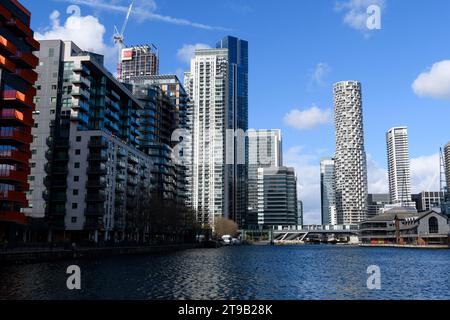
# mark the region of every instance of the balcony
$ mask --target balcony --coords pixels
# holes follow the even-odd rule
[[[75,84],[78,84],[83,86],[87,88],[90,87],[91,83],[86,77],[84,77],[80,74],[76,74],[73,78],[72,82]]]
[[[108,155],[105,153],[89,153],[88,157],[88,161],[99,161],[104,162],[108,161]]]
[[[20,77],[27,82],[32,85],[36,82],[38,78],[38,74],[33,70],[23,69],[17,69],[16,74]]]
[[[101,178],[97,179],[89,179],[89,180],[86,185],[88,187],[86,188],[95,189],[102,189],[106,188],[107,184],[106,180],[104,178]]]
[[[86,202],[104,202],[106,201],[106,197],[105,193],[101,192],[97,193],[90,193],[86,195]]]
[[[118,157],[126,157],[128,155],[127,151],[121,148],[119,148],[117,152]]]
[[[139,173],[139,171],[134,167],[130,165],[128,165],[128,170],[127,170],[129,174],[134,175],[138,175]]]
[[[27,172],[14,170],[4,169],[2,170],[0,170],[0,181],[3,180],[10,180],[19,182],[23,182],[27,181],[28,176]]]
[[[122,161],[118,161],[117,164],[117,168],[120,169],[125,169],[127,166],[126,162]]]
[[[5,56],[0,55],[0,66],[11,72],[11,73],[15,73],[16,67],[16,65],[12,62],[8,60]]]
[[[135,156],[131,154],[130,155],[128,158],[128,161],[131,163],[135,163],[135,164],[139,163],[139,159]]]
[[[72,103],[72,109],[76,110],[79,109],[80,109],[86,112],[89,112],[89,104],[86,102],[77,98],[75,98]]]
[[[18,51],[10,58],[18,63],[16,64],[22,64],[23,66],[30,67],[34,69],[38,64],[39,63],[39,59],[34,55],[31,53],[26,53],[19,51]]]
[[[88,100],[89,100],[90,96],[90,92],[80,87],[74,86],[72,89],[72,93],[71,91],[72,96],[77,97],[81,96]]]
[[[118,181],[124,181],[126,180],[126,176],[123,174],[117,174],[116,179]]]
[[[90,207],[86,208],[85,212],[85,216],[96,216],[101,217],[105,215],[105,210],[103,206],[97,206],[99,207],[92,206],[94,207]]]
[[[60,192],[58,193],[52,193],[50,197],[49,196],[49,201],[52,202],[61,202],[65,203],[67,200],[67,196],[65,192]]]
[[[98,166],[89,166],[87,170],[87,173],[90,175],[106,175],[107,173],[107,169],[105,165],[103,164],[102,164]]]
[[[135,186],[139,183],[139,179],[135,178],[129,178],[127,182],[129,184],[127,185]]]
[[[0,121],[6,121],[11,122],[11,126],[17,125],[18,124],[30,127],[32,126],[34,122],[31,116],[24,113],[20,111],[13,109],[2,109],[4,110],[0,110]]]
[[[46,215],[51,216],[65,216],[66,212],[66,210],[65,206],[59,206],[55,207],[51,207],[47,209],[46,210]]]
[[[26,216],[22,213],[18,212],[2,211],[0,209],[0,221],[13,222],[25,225],[27,224],[27,220]]]
[[[24,152],[17,150],[7,150],[3,151],[0,151],[0,159],[3,163],[12,162],[19,162],[21,163],[28,164],[29,160],[31,157],[31,153],[29,152]]]
[[[34,108],[35,107],[34,103],[32,99],[32,95],[27,95],[19,91],[15,90],[4,90],[3,93],[3,100],[7,101],[11,104],[22,106],[24,105],[30,108]]]
[[[107,149],[108,147],[108,143],[107,139],[102,137],[94,139],[94,137],[89,141],[88,146],[90,148],[94,148]]]
[[[0,191],[0,201],[7,201],[20,203],[22,206],[26,206],[27,202],[26,195],[24,192],[12,191]]]
[[[78,121],[85,124],[88,124],[89,120],[89,116],[88,115],[78,111],[71,110],[70,119],[70,120],[74,121]]]

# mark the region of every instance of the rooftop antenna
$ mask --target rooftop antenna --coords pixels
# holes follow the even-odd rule
[[[115,25],[114,28],[114,44],[118,46],[119,48],[118,58],[117,77],[120,81],[121,76],[122,56],[122,51],[124,47],[124,39],[125,41],[124,34],[127,26],[132,10],[134,2],[134,0],[133,0],[130,5],[124,22],[121,31],[119,32],[117,27]]]

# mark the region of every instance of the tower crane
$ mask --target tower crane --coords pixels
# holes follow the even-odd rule
[[[122,28],[120,32],[116,26],[114,26],[114,44],[119,47],[118,59],[117,74],[117,78],[120,79],[121,77],[121,64],[122,66],[121,59],[122,51],[124,47],[124,34],[131,14],[134,2],[134,0],[133,0],[130,5],[124,22]]]

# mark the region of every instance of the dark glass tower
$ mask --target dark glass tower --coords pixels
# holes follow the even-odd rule
[[[231,219],[237,222],[240,227],[245,226],[248,206],[247,193],[248,143],[246,139],[242,139],[248,128],[248,42],[231,36],[227,36],[217,43],[217,48],[222,49],[228,49],[229,70],[228,74],[229,90],[227,114],[228,126],[226,129],[235,129],[234,142],[235,146],[234,150],[243,150],[234,153],[234,164],[228,164],[226,167],[226,175],[231,176],[231,179],[226,179],[229,183],[228,187],[230,191],[231,198],[228,202]],[[244,146],[240,146],[241,141],[245,141]]]

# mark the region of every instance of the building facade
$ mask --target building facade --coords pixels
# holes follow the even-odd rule
[[[386,135],[388,166],[389,188],[390,198],[391,204],[411,205],[411,191],[410,168],[409,150],[408,143],[408,134],[407,127],[394,127],[389,130]]]
[[[158,75],[159,71],[159,57],[157,48],[153,45],[144,45],[140,46],[135,46],[123,49],[121,56],[121,63],[119,66],[118,71],[119,79],[124,82],[129,82],[136,77],[142,77],[149,76]]]
[[[446,144],[446,145],[444,148],[444,159],[445,175],[446,179],[447,191],[450,192],[450,142]]]
[[[118,240],[132,237],[136,230],[132,223],[137,204],[137,197],[150,185],[152,162],[147,155],[140,151],[142,138],[139,128],[139,115],[143,108],[140,102],[127,87],[116,80],[103,66],[103,57],[80,49],[72,42],[56,40],[41,41],[39,57],[36,103],[35,122],[32,132],[34,138],[32,146],[31,172],[29,176],[30,190],[28,197],[30,205],[25,211],[28,216],[40,222],[45,221],[48,240]],[[42,236],[39,232],[30,236]]]
[[[33,86],[37,78],[37,74],[34,70],[38,63],[38,59],[32,52],[39,49],[39,44],[34,38],[34,34],[30,27],[31,13],[16,0],[5,0],[0,3],[0,240],[14,241],[23,233],[28,222],[22,211],[28,205],[26,194],[29,188],[27,176],[30,170],[28,162],[31,156],[30,147],[32,141],[31,128],[34,123],[32,117],[35,108],[34,99],[36,91]]]
[[[367,196],[368,192],[366,155],[364,145],[363,115],[361,85],[359,82],[351,81],[343,81],[334,84],[334,94],[336,149],[335,158],[335,179],[336,187],[335,192],[336,202],[337,220],[338,224],[356,224],[366,219],[367,213]]]
[[[391,199],[390,194],[368,194],[368,215],[367,213],[368,218],[371,218],[376,216],[382,213],[385,206],[390,204],[391,203]]]
[[[418,211],[419,212],[423,212],[432,210],[437,208],[440,207],[444,194],[443,192],[434,191],[424,191],[420,193],[412,195],[412,199]]]
[[[203,225],[214,226],[215,217],[219,216],[235,220],[241,227],[247,211],[247,173],[248,155],[245,135],[248,125],[248,42],[231,37],[228,37],[221,41],[216,49],[204,49],[196,50],[195,56],[191,62],[191,72],[185,74],[185,82],[193,104],[192,120],[192,206],[198,212],[197,221]]]
[[[336,209],[335,188],[335,164],[334,159],[322,159],[320,164],[321,186],[321,211],[322,225],[336,225],[337,223]]]
[[[294,168],[282,167],[273,167],[269,168],[258,168],[258,225],[263,228],[279,226],[294,226],[298,225],[297,180]]]
[[[247,134],[249,149],[248,184],[248,209],[247,218],[244,225],[248,228],[251,228],[258,225],[257,219],[258,215],[258,187],[257,183],[258,177],[258,169],[265,167],[279,167],[283,165],[282,158],[282,145],[281,130],[277,129],[270,130],[248,130]]]

